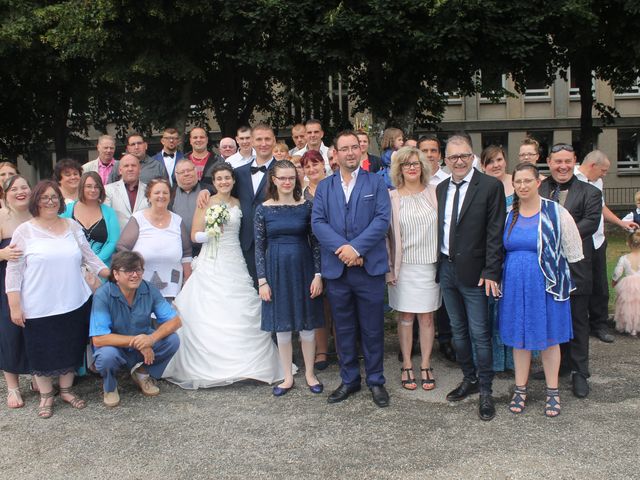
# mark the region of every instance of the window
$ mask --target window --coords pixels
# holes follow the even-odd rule
[[[636,129],[618,129],[618,174],[633,173],[640,173],[640,141],[640,130]]]
[[[486,72],[479,72],[478,76],[482,87],[483,92],[500,92],[499,100],[503,102],[506,98],[504,94],[504,89],[506,89],[506,74],[490,72],[484,71]],[[481,94],[481,100],[489,100],[489,96],[485,93]]]
[[[616,96],[620,97],[629,96],[640,96],[640,77],[638,77],[635,82],[629,89],[622,92],[616,92]]]
[[[484,132],[481,134],[482,142],[482,148],[484,149],[491,145],[502,146],[506,152],[508,150],[508,132],[504,131],[498,131],[494,132]]]
[[[567,75],[569,82],[569,95],[571,99],[579,99],[580,97],[579,88],[575,79],[571,74],[571,70],[568,68]],[[592,72],[592,92],[595,97],[595,81],[594,72]]]
[[[550,99],[550,89],[545,80],[528,79],[527,83],[527,87],[525,93],[525,98],[528,99],[536,98],[545,99]]]

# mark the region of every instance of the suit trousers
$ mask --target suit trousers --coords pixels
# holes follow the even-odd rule
[[[451,342],[452,334],[451,326],[449,316],[446,309],[444,301],[436,313],[435,317],[437,328],[437,339],[440,345],[446,343]]]
[[[341,379],[344,384],[350,386],[360,385],[361,379],[357,343],[359,338],[365,364],[366,382],[367,386],[382,385],[386,382],[383,373],[384,341],[384,305],[385,275],[370,276],[363,267],[345,267],[343,274],[337,279],[327,279],[326,293],[330,304],[336,332],[336,346],[339,357]]]
[[[589,298],[589,304],[588,308],[589,322],[591,332],[607,329],[609,295],[607,274],[606,255],[607,242],[606,241],[598,249],[593,250],[592,263],[592,268],[593,288],[591,296]]]
[[[131,348],[121,348],[112,346],[94,347],[94,353],[95,367],[103,378],[103,387],[105,392],[112,392],[116,390],[117,386],[116,376],[118,371],[123,368],[131,369],[137,364],[143,361],[143,356],[138,350]],[[156,379],[160,379],[168,363],[179,348],[180,340],[176,332],[156,342],[152,347],[155,355],[154,362],[150,365],[144,365],[150,376]]]
[[[563,368],[567,368],[574,372],[580,373],[586,377],[590,377],[589,368],[589,327],[588,312],[590,295],[572,295],[570,299],[571,306],[573,333],[573,338],[568,342],[561,345],[562,360],[561,364]]]
[[[454,347],[457,360],[462,369],[465,380],[473,382],[479,380],[480,394],[492,394],[492,382],[494,377],[492,343],[492,328],[488,315],[488,301],[484,287],[469,287],[462,284],[457,277],[455,263],[446,260],[440,262],[439,273],[439,279],[444,302],[450,319]],[[473,348],[476,352],[477,370],[473,360]]]

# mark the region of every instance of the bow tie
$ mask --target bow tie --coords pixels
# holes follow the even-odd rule
[[[171,154],[169,153],[163,152],[163,157],[165,157],[174,158],[175,154]]]
[[[259,167],[250,166],[251,173],[252,175],[258,173],[256,172],[261,172],[266,173],[267,169],[266,166],[263,165]]]

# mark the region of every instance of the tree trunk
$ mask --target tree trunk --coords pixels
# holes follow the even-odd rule
[[[185,135],[186,124],[191,105],[191,101],[193,81],[190,79],[183,83],[180,92],[180,99],[179,97],[180,106],[173,124],[181,135]]]
[[[68,122],[70,103],[70,97],[64,89],[58,92],[58,100],[54,116],[53,133],[54,145],[56,156],[56,162],[68,155],[67,147],[68,127],[67,122]]]
[[[596,137],[600,129],[593,127],[593,118],[592,111],[594,103],[594,96],[592,88],[592,78],[591,69],[588,65],[579,67],[572,65],[572,75],[575,79],[579,89],[581,109],[580,124],[580,146],[577,154],[579,162],[583,159],[585,155],[594,149]]]

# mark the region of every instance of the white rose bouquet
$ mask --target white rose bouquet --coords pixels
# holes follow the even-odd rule
[[[230,212],[228,206],[225,204],[217,204],[208,208],[205,214],[205,231],[209,237],[215,238],[216,244],[221,234],[222,234],[224,225],[227,224],[230,218]]]

